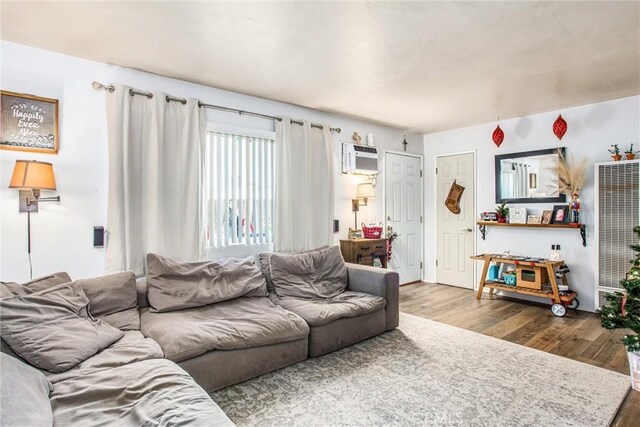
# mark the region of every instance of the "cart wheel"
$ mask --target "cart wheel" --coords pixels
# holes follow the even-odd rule
[[[567,308],[574,310],[578,308],[579,306],[579,300],[576,298],[574,298],[567,306]]]
[[[558,303],[551,305],[551,310],[554,315],[558,317],[562,317],[566,315],[566,308],[561,304],[556,304]]]

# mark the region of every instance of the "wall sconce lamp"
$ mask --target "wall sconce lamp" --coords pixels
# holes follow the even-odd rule
[[[14,169],[9,188],[19,189],[19,212],[27,212],[27,240],[30,268],[30,276],[32,279],[30,214],[33,212],[38,212],[38,206],[40,202],[45,202],[60,201],[60,196],[50,197],[40,197],[42,190],[56,190],[55,179],[52,164],[45,162],[21,160],[17,160]]]
[[[358,228],[357,214],[360,206],[367,206],[369,198],[375,198],[375,192],[374,187],[372,183],[361,183],[363,184],[358,184],[357,189],[356,198],[352,199],[352,210],[354,213],[355,225],[355,229],[359,229]]]

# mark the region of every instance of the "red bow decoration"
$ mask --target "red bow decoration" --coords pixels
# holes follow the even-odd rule
[[[567,122],[562,118],[561,113],[553,124],[553,131],[554,133],[558,138],[560,141],[565,134],[567,130]]]
[[[498,125],[496,129],[494,131],[492,135],[493,142],[495,143],[497,147],[500,147],[504,139],[504,133],[501,129],[499,125]]]

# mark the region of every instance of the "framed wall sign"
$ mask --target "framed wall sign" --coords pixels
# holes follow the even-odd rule
[[[58,100],[4,91],[0,91],[0,113],[1,117],[0,138],[0,149],[56,154],[59,148],[58,135]]]

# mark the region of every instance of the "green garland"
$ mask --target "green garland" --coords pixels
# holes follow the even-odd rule
[[[635,253],[635,259],[630,262],[632,265],[627,274],[625,279],[620,280],[625,292],[618,292],[606,294],[605,303],[599,311],[602,326],[607,329],[629,329],[635,333],[625,335],[622,340],[624,344],[629,352],[640,352],[640,338],[638,334],[640,333],[640,244],[630,245],[630,247]],[[635,226],[633,230],[640,240],[640,226]]]

